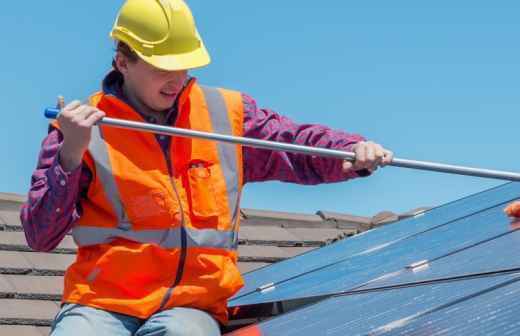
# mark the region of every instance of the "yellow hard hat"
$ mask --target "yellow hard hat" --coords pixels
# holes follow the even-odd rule
[[[192,13],[186,3],[182,0],[127,0],[120,10],[110,35],[114,39],[124,42],[146,62],[158,68],[165,70],[183,70],[201,67],[210,63],[210,57],[196,28]]]

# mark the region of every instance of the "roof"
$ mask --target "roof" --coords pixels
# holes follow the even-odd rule
[[[72,238],[69,234],[52,253],[33,252],[27,245],[19,217],[19,209],[25,198],[18,194],[0,193],[0,335],[48,335],[51,321],[57,312],[63,287],[63,275],[69,264],[73,262],[76,249]],[[339,240],[381,225],[421,213],[425,209],[419,209],[400,215],[387,212],[371,217],[354,216],[347,214],[319,211],[315,214],[303,214],[247,209],[241,209],[242,218],[239,239],[239,269],[245,273],[327,245]]]
[[[229,336],[272,335],[492,335],[520,335],[518,316],[520,308],[520,220],[513,221],[504,214],[505,205],[520,197],[520,183],[509,183],[426,211],[419,215],[353,237],[249,273],[244,276],[247,285],[228,302],[234,314],[231,327],[250,324],[233,332]],[[379,219],[391,217],[384,214]]]

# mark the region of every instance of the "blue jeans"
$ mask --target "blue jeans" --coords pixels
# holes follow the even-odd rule
[[[188,308],[175,308],[159,312],[151,316],[148,320],[144,320],[134,317],[85,306],[74,304],[65,304],[57,315],[52,326],[51,336],[57,336],[74,335],[78,336],[97,335],[130,336],[217,336],[221,335],[218,323],[208,314],[200,310]]]

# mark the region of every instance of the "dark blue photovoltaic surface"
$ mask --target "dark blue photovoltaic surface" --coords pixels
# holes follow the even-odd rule
[[[256,325],[242,329],[230,334],[230,336],[291,335],[299,336],[314,335],[342,336],[347,335],[377,335],[392,331],[400,335],[434,335],[428,329],[428,316],[439,316],[439,320],[461,306],[467,309],[471,307],[473,301],[477,301],[480,294],[484,297],[495,297],[494,291],[485,293],[493,287],[520,280],[520,274],[475,279],[432,285],[428,285],[370,293],[347,296],[334,297],[302,309],[294,311]],[[485,311],[487,319],[493,315],[499,319],[503,319],[498,301],[494,313],[492,308],[485,307],[486,302],[482,302],[480,311]],[[483,313],[470,316],[461,316],[461,318],[478,320]],[[422,325],[424,332],[414,332],[413,324]],[[449,333],[444,335],[474,335],[474,333]],[[502,296],[510,299],[505,293],[510,285],[505,287]],[[517,294],[516,305],[517,309],[520,301]],[[515,321],[509,313],[509,322]],[[453,320],[453,324],[462,325]],[[516,320],[518,320],[518,310],[517,311]],[[517,322],[516,329],[520,326]],[[406,326],[410,327],[403,331]]]
[[[478,212],[474,215],[453,221],[445,225],[441,225],[416,235],[412,235],[389,244],[381,248],[375,248],[350,257],[343,261],[294,278],[278,284],[267,291],[260,291],[232,300],[231,305],[252,304],[262,302],[272,302],[325,294],[354,289],[364,285],[368,282],[384,276],[385,278],[403,270],[409,265],[425,260],[434,260],[480,243],[487,248],[492,242],[486,244],[482,242],[512,231],[510,219],[506,217],[503,211],[504,203],[500,205]],[[516,233],[504,237],[500,242],[510,243],[510,253],[520,253],[520,241]],[[492,263],[497,254],[489,256],[489,267],[482,266],[481,270],[485,268],[491,270],[505,265]],[[479,252],[466,258],[470,260],[487,254],[477,249]],[[455,272],[457,268],[462,271],[462,266],[454,265],[447,273]],[[493,253],[501,253],[499,250]]]
[[[430,336],[451,335],[459,335],[486,336],[495,335],[499,336],[514,335],[520,335],[520,280],[460,303],[412,319],[403,325],[384,329],[370,335],[426,335]]]
[[[403,271],[373,282],[359,289],[376,288],[443,278],[468,275],[469,274],[483,273],[515,268],[520,268],[520,231],[514,231],[505,235],[446,257],[430,262],[426,266],[403,270]]]
[[[339,242],[332,245],[277,264],[254,271],[245,275],[246,286],[229,302],[231,306],[256,303],[311,295],[352,288],[390,272],[398,271],[409,264],[424,259],[432,259],[508,231],[508,221],[501,212],[501,208],[506,203],[520,196],[520,183],[510,183],[445,205],[431,210],[420,217],[401,221]],[[276,287],[265,294],[258,293],[257,288],[270,283],[274,283]]]

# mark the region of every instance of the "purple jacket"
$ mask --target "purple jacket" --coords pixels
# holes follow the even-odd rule
[[[38,251],[50,251],[56,247],[81,215],[81,199],[85,197],[93,175],[86,165],[81,165],[73,171],[65,172],[59,162],[59,151],[64,138],[59,130],[50,127],[48,135],[43,141],[36,169],[32,176],[27,202],[21,208],[21,220],[29,246]],[[343,181],[360,176],[365,176],[366,172],[342,173],[342,160],[243,147],[244,173],[244,183],[275,180],[308,185]],[[349,151],[353,144],[365,139],[360,136],[334,130],[321,125],[299,124],[268,109],[261,109],[249,95],[242,94],[244,109],[244,136],[253,138]],[[118,73],[112,71],[103,82],[103,91],[126,101],[121,89],[122,79]],[[170,137],[156,136],[163,149],[169,148]],[[176,110],[172,108],[168,122],[175,118]],[[152,118],[146,118],[151,123],[157,122]]]

